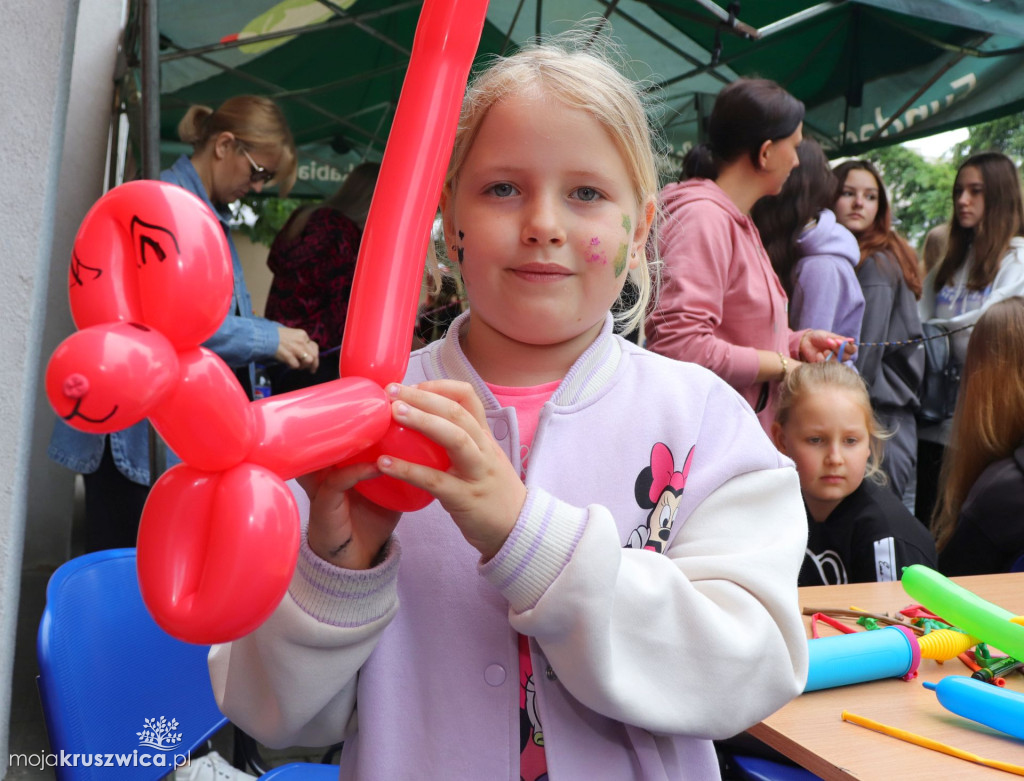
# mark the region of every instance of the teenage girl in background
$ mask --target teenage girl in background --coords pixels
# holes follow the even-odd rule
[[[915,415],[919,405],[918,392],[924,370],[924,352],[919,344],[900,344],[918,339],[923,335],[916,302],[921,294],[921,280],[916,255],[908,243],[892,226],[892,213],[884,184],[873,164],[864,160],[850,160],[836,167],[835,212],[838,220],[856,236],[861,251],[856,273],[866,302],[860,340],[877,346],[860,347],[855,366],[867,385],[873,410],[892,437],[887,442],[881,468],[887,476],[889,486],[913,513],[917,451],[917,426]]]
[[[732,736],[773,711],[802,690],[807,644],[797,605],[796,580],[805,538],[796,473],[768,441],[746,403],[713,373],[652,354],[613,334],[613,326],[627,332],[644,311],[650,287],[646,240],[656,212],[657,175],[647,119],[635,86],[595,52],[602,42],[587,32],[576,49],[540,45],[495,62],[467,91],[441,201],[448,264],[460,272],[471,305],[440,340],[413,354],[405,384],[388,386],[395,420],[444,446],[452,461],[446,473],[388,456],[304,480],[310,494],[308,526],[289,594],[268,621],[249,636],[211,651],[212,680],[221,709],[246,731],[269,745],[345,743],[341,772],[344,779],[417,778],[527,779],[552,778],[710,779],[720,774],[710,738]],[[349,490],[379,472],[427,489],[438,501],[404,519]],[[610,312],[629,275],[642,295],[615,323]],[[707,675],[708,648],[729,648],[730,663]]]
[[[1024,447],[1024,298],[1012,297],[991,306],[977,322],[969,341],[957,407],[952,423],[951,440],[957,446],[946,449],[940,481],[942,488],[931,525],[939,550],[939,570],[950,576],[1007,572],[1012,568],[1024,570]]]
[[[838,222],[832,210],[836,181],[821,146],[813,139],[805,138],[798,148],[799,165],[789,176],[778,195],[763,198],[754,205],[751,214],[774,268],[790,299],[789,322],[794,330],[815,328],[847,335],[859,341],[864,311],[864,298],[854,270],[859,261],[859,247],[853,235]]]
[[[853,369],[832,361],[798,367],[783,385],[777,416],[772,432],[777,448],[795,461],[807,513],[809,537],[805,560],[800,575],[800,586],[899,580],[903,567],[917,563],[935,567],[935,547],[930,534],[890,491],[877,482],[883,434],[872,410],[865,384]]]
[[[666,218],[658,239],[665,264],[663,287],[656,306],[646,322],[647,348],[666,356],[703,365],[720,376],[740,392],[757,413],[766,432],[771,427],[778,384],[799,361],[817,361],[836,351],[845,337],[823,330],[793,331],[789,325],[787,296],[765,251],[749,211],[764,196],[777,195],[798,161],[797,151],[802,139],[803,104],[771,80],[739,79],[724,87],[716,99],[707,129],[708,141],[691,149],[683,160],[683,181],[666,186],[661,193]]]
[[[970,156],[958,170],[953,191],[953,217],[950,223],[946,252],[939,265],[926,276],[920,304],[921,318],[953,329],[973,325],[988,307],[1011,296],[1024,295],[1024,212],[1019,174],[1012,160],[1001,153],[988,152]],[[919,426],[919,459],[917,516],[926,522],[931,518],[938,491],[938,477],[944,449],[950,440],[951,418],[940,423]],[[958,364],[963,366],[971,330],[966,330],[950,336],[952,354]]]

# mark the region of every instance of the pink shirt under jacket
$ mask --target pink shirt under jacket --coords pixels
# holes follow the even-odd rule
[[[647,348],[662,355],[703,365],[724,379],[754,407],[763,384],[755,381],[758,369],[757,349],[776,351],[797,358],[800,338],[804,334],[788,328],[788,299],[764,249],[757,228],[712,179],[693,179],[665,186],[661,194],[665,217],[659,238],[661,254],[665,265],[659,301],[646,322]],[[766,431],[771,427],[777,393],[774,382],[768,404],[757,416]]]

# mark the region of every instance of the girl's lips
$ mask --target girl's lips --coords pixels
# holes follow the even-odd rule
[[[515,276],[528,281],[545,282],[561,281],[572,274],[570,270],[557,264],[530,263],[510,269]]]

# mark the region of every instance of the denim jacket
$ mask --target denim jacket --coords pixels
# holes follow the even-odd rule
[[[209,199],[198,173],[187,156],[182,155],[170,168],[160,173],[161,180],[180,186],[197,196],[214,212],[222,224],[231,254],[234,283],[230,313],[215,333],[203,344],[236,370],[247,366],[251,388],[255,385],[255,362],[272,359],[278,347],[278,323],[254,316],[250,296],[246,286],[240,259],[231,237],[228,221],[231,215],[225,207],[216,208]],[[90,474],[98,468],[104,448],[105,435],[90,434],[74,429],[58,419],[48,449],[48,457],[77,473]],[[112,456],[119,471],[126,477],[136,483],[147,485],[151,482],[149,463],[148,423],[143,421],[126,429],[110,434]],[[168,461],[173,464],[177,459],[169,452]]]

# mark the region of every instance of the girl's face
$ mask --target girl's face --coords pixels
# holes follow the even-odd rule
[[[835,205],[836,220],[853,233],[858,236],[873,225],[878,213],[879,197],[878,183],[869,171],[862,169],[851,169],[848,173]]]
[[[858,488],[863,480],[870,451],[867,413],[852,392],[837,388],[822,388],[804,394],[792,407],[790,416],[785,426],[773,424],[773,437],[778,448],[795,462],[805,503],[815,521],[824,521],[840,502]]]
[[[978,167],[973,166],[966,166],[959,171],[954,185],[953,196],[956,218],[961,228],[972,229],[976,228],[983,218],[985,205],[984,192],[984,180]]]
[[[513,343],[534,346],[566,345],[577,339],[582,351],[597,335],[611,306],[620,293],[628,271],[639,264],[654,211],[654,198],[642,206],[636,203],[631,177],[618,147],[603,126],[587,112],[569,107],[553,98],[512,95],[491,106],[457,175],[454,193],[442,203],[447,248],[452,262],[458,262],[473,314],[466,342],[467,352],[485,336],[492,348]]]

